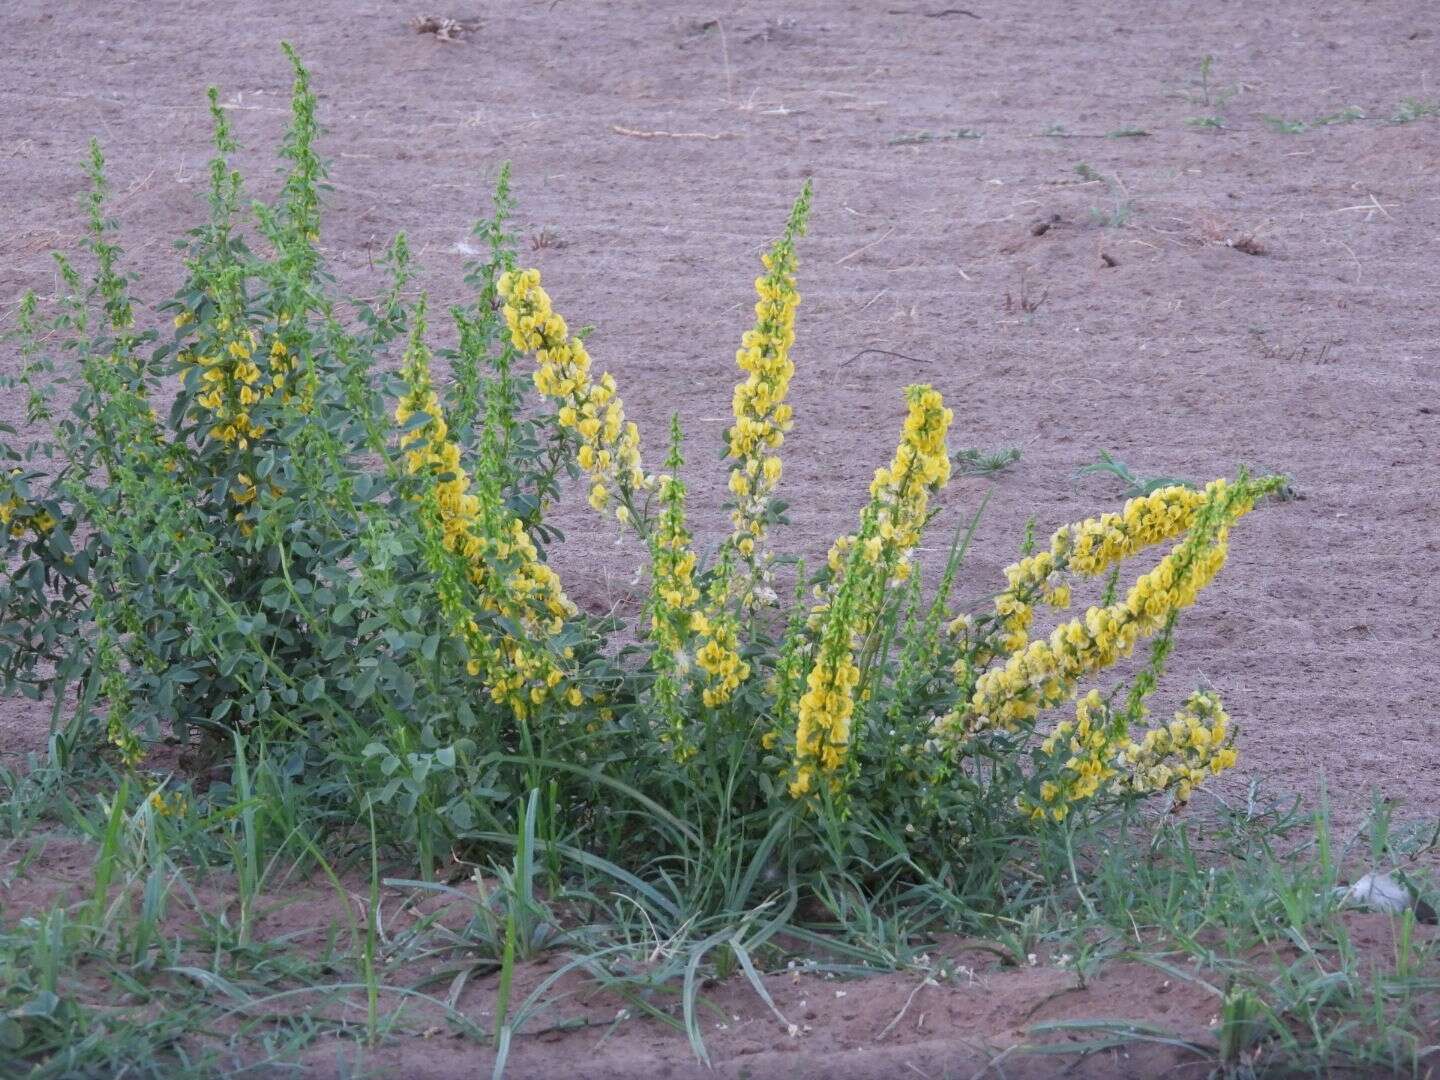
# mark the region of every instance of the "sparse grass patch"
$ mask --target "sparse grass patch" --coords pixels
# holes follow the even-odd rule
[[[921,131],[901,134],[893,137],[888,141],[888,145],[920,145],[933,142],[977,140],[983,138],[983,133],[973,128],[963,127],[954,130],[941,132]]]
[[[1402,100],[1396,107],[1389,118],[1390,123],[1402,124],[1440,116],[1440,101],[1408,98]]]

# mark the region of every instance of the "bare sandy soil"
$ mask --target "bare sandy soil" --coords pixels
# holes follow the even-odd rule
[[[710,451],[727,424],[735,345],[749,318],[756,258],[807,176],[817,189],[811,234],[803,241],[795,432],[786,447],[793,547],[813,556],[851,522],[872,471],[894,444],[906,382],[933,382],[955,410],[954,447],[1020,447],[1023,459],[995,479],[957,479],[942,500],[952,526],[995,487],[965,578],[967,595],[991,592],[1032,514],[1041,530],[1116,504],[1114,482],[1072,475],[1106,449],[1144,473],[1207,479],[1243,464],[1291,474],[1299,499],[1265,506],[1234,532],[1231,563],[1183,625],[1169,684],[1174,695],[1208,678],[1243,727],[1242,764],[1219,788],[1237,797],[1254,777],[1273,790],[1313,793],[1322,774],[1341,818],[1355,819],[1376,787],[1421,814],[1434,809],[1440,772],[1434,681],[1440,656],[1440,593],[1427,582],[1440,554],[1440,184],[1440,123],[1412,104],[1440,102],[1440,28],[1419,0],[1355,3],[967,2],[968,13],[928,0],[689,4],[525,2],[433,12],[483,20],[462,44],[446,44],[407,27],[420,8],[375,0],[115,3],[99,9],[75,1],[0,5],[0,332],[24,289],[55,292],[50,250],[77,247],[86,140],[103,141],[142,294],[159,299],[179,280],[169,243],[199,219],[208,153],[204,87],[219,84],[259,191],[274,186],[271,149],[284,123],[289,80],[276,42],[291,39],[315,72],[333,184],[322,245],[344,287],[373,294],[375,258],[398,229],[409,234],[434,304],[460,300],[468,227],[484,211],[498,162],[513,160],[523,230],[556,301],[573,324],[595,323],[591,352],[614,373],[655,458],[668,414],[677,409],[693,440],[692,503],[718,506],[725,476]],[[816,1075],[866,1075],[972,1059],[956,1038],[1003,1039],[1029,1004],[1005,1014],[989,989],[953,992],[907,1040],[921,1057],[850,1058],[843,1012]],[[630,594],[634,554],[595,532],[578,501],[560,516],[574,539],[558,561],[571,593],[608,606]],[[45,711],[0,703],[0,752],[6,759],[44,744]],[[591,1034],[565,1037],[593,1075],[635,1075],[633,1056],[611,1069]],[[770,1031],[748,1075],[802,1075]],[[450,1075],[471,1065],[430,1050],[403,1059],[409,1075]],[[914,987],[877,983],[869,1041]],[[1148,984],[1117,970],[1115,990],[1160,1008]],[[667,1075],[686,1075],[685,1048],[668,1034]],[[719,514],[699,512],[700,531],[718,536]],[[17,420],[21,402],[0,401],[0,420]]]

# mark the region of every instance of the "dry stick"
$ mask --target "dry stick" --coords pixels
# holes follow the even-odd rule
[[[728,49],[728,39],[722,21],[717,17],[714,21],[720,33],[722,49],[722,58],[724,67],[726,83],[726,102],[727,106],[733,105],[733,76]]]
[[[1004,1060],[1022,1048],[1024,1044],[1016,1044],[1009,1047],[991,1059],[987,1065],[973,1075],[969,1080],[980,1080],[993,1069],[1000,1076],[1004,1075],[999,1066]]]
[[[1355,284],[1359,284],[1363,274],[1361,263],[1353,250],[1346,244],[1342,240],[1333,241],[1343,248],[1348,253],[1355,264],[1357,275]]]
[[[1387,218],[1392,218],[1385,207],[1390,206],[1398,207],[1400,203],[1390,204],[1379,204],[1372,192],[1369,196],[1370,202],[1334,209],[1330,213],[1338,213],[1350,211],[1368,211],[1367,220],[1377,210]]]
[[[955,15],[967,16],[976,19],[981,19],[979,15],[966,9],[949,8],[933,12],[905,9],[888,9],[886,13],[894,15],[916,15],[928,18],[940,18]]]
[[[628,136],[648,139],[655,138],[701,139],[712,141],[735,137],[734,133],[726,132],[716,133],[692,132],[672,132],[660,130],[646,131],[626,128],[619,125],[612,125],[612,132]]]
[[[876,1037],[876,1042],[882,1041],[886,1036],[900,1021],[905,1015],[918,993],[928,985],[937,985],[933,979],[927,975],[922,980],[911,992],[901,1009],[885,1028],[880,1031]]]
[[[917,363],[930,364],[935,361],[923,358],[919,358],[888,350],[876,348],[866,348],[859,351],[847,359],[844,363],[850,363],[862,356],[869,354],[878,354],[898,358]]]
[[[895,231],[893,226],[887,230],[886,233],[876,240],[856,249],[837,261],[835,265],[843,265],[852,259],[868,250],[885,241]]]

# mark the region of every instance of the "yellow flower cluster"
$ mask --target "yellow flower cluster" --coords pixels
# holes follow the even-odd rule
[[[999,626],[995,646],[1009,654],[1027,646],[1036,600],[1061,610],[1069,606],[1072,592],[1065,575],[1095,576],[1147,548],[1183,534],[1193,525],[1197,512],[1206,500],[1206,494],[1181,485],[1173,485],[1127,501],[1121,513],[1108,513],[1060,528],[1053,534],[1049,551],[1040,551],[1006,567],[1007,588],[996,597],[994,605]]]
[[[1229,718],[1218,696],[1210,692],[1196,691],[1187,701],[1170,724],[1150,730],[1139,743],[1130,742],[1116,757],[1116,766],[1125,773],[1115,785],[1117,791],[1144,793],[1172,792],[1177,803],[1185,803],[1204,779],[1234,766],[1237,760]]]
[[[976,680],[971,698],[938,721],[937,729],[956,741],[989,729],[1013,731],[1032,722],[1041,710],[1058,704],[1074,693],[1078,680],[1130,655],[1136,643],[1160,630],[1170,614],[1189,606],[1225,563],[1229,525],[1253,507],[1258,488],[1245,482],[1235,486],[1220,478],[1199,493],[1173,487],[1127,504],[1125,515],[1109,515],[1058,531],[1048,558],[1042,553],[1011,568],[1012,588],[1000,597],[1008,605],[1000,611],[1008,641],[1019,641],[1002,667],[989,669]],[[1030,616],[1014,614],[1025,601],[1025,590],[1036,585],[1069,600],[1052,567],[1070,567],[1077,554],[1080,572],[1097,573],[1162,536],[1190,528],[1191,534],[1134,584],[1123,601],[1103,607],[1090,607],[1084,616],[1055,627],[1048,640],[1025,643],[1024,632]],[[1214,527],[1201,536],[1197,524],[1208,510],[1217,516]]]
[[[833,576],[824,603],[811,614],[811,627],[822,627],[820,645],[797,708],[795,760],[790,792],[797,799],[815,790],[818,777],[827,776],[833,789],[839,786],[838,773],[848,757],[859,669],[854,660],[857,642],[869,632],[883,604],[887,584],[909,577],[911,551],[918,544],[927,515],[930,494],[948,482],[950,466],[946,437],[952,416],[941,395],[927,384],[907,388],[908,415],[891,465],[877,469],[859,533],[837,539],[828,557]]]
[[[706,676],[701,699],[707,707],[714,708],[727,703],[739,687],[748,679],[751,672],[750,666],[740,656],[737,620],[724,605],[724,576],[722,572],[712,586],[706,613],[696,612],[692,617],[691,626],[704,641],[696,651],[696,663]]]
[[[696,558],[684,517],[684,487],[673,472],[658,477],[662,510],[656,531],[651,538],[653,589],[652,616],[652,640],[657,671],[661,677],[662,713],[669,708],[672,724],[677,730],[681,722],[677,704],[690,671],[690,649],[697,640],[693,661],[703,676],[701,688],[702,702],[711,709],[726,703],[749,676],[751,667],[739,657],[738,630],[721,594],[725,573],[717,574],[705,610],[699,609],[700,591],[694,580]],[[672,456],[672,470],[678,470],[678,452]]]
[[[734,389],[732,409],[735,420],[727,435],[727,455],[734,463],[728,484],[735,501],[731,516],[733,528],[732,544],[751,569],[751,587],[741,601],[753,600],[753,587],[764,571],[759,551],[765,539],[767,510],[781,478],[782,464],[778,451],[793,422],[793,408],[785,401],[795,366],[788,355],[795,339],[795,312],[801,298],[795,287],[796,260],[791,229],[761,258],[766,272],[756,279],[755,327],[745,332],[735,360],[745,377]]]
[[[663,508],[653,542],[655,550],[653,568],[658,611],[652,618],[652,630],[659,633],[661,628],[653,624],[660,618],[683,621],[688,627],[690,614],[699,600],[700,592],[694,583],[695,555],[691,547],[691,537],[684,520],[684,487],[677,477],[663,473],[658,479],[659,497]]]
[[[651,623],[652,663],[656,673],[655,693],[659,709],[668,729],[665,738],[671,742],[677,756],[683,760],[695,752],[686,737],[682,698],[690,661],[687,653],[694,628],[692,619],[704,620],[695,609],[701,594],[693,579],[696,561],[684,515],[685,489],[678,477],[667,473],[658,477],[658,494],[662,508],[655,531],[650,538],[652,572]],[[672,469],[678,464],[678,440],[672,454]]]
[[[1070,590],[1056,557],[1050,552],[1042,551],[1024,558],[1004,569],[1009,587],[995,598],[994,605],[999,624],[998,646],[1008,653],[1025,647],[1029,639],[1029,630],[1034,614],[1034,602],[1037,597],[1052,607],[1064,609],[1070,605]]]
[[[496,288],[505,302],[503,312],[515,348],[535,353],[539,366],[533,378],[538,392],[556,402],[558,423],[581,438],[576,462],[590,479],[590,506],[603,511],[618,491],[617,519],[630,522],[629,502],[634,492],[655,486],[655,479],[644,472],[640,458],[638,430],[633,422],[627,422],[613,377],[607,372],[596,383],[590,375],[590,358],[582,341],[569,335],[564,319],[554,312],[550,298],[542,286],[538,269],[503,273]],[[692,614],[691,629],[705,640],[695,653],[695,661],[707,677],[702,698],[710,708],[725,703],[749,674],[749,667],[738,656],[738,637],[732,620],[713,605],[709,615]],[[671,556],[683,560],[684,555],[674,551]]]
[[[1033,819],[1050,818],[1058,822],[1066,817],[1071,806],[1093,796],[1103,784],[1115,775],[1116,736],[1107,709],[1099,691],[1094,689],[1077,701],[1075,720],[1060,722],[1042,744],[1042,751],[1048,756],[1067,749],[1070,755],[1061,767],[1059,780],[1046,780],[1041,784],[1038,801],[1022,797],[1020,807]]]
[[[463,560],[468,580],[476,589],[483,609],[523,629],[523,638],[503,636],[496,642],[455,596],[441,597],[455,630],[471,650],[470,674],[484,677],[493,701],[508,703],[519,718],[552,697],[568,676],[545,641],[558,633],[577,610],[564,593],[557,574],[542,562],[521,521],[486,503],[471,491],[471,480],[460,459],[459,445],[448,437],[450,432],[431,382],[428,355],[415,333],[401,373],[406,389],[394,412],[409,472],[426,476],[443,547]],[[564,696],[574,705],[579,692],[572,687]]]
[[[945,439],[954,414],[944,406],[942,395],[931,386],[922,384],[907,388],[908,411],[900,442],[889,466],[876,469],[870,488],[871,501],[864,516],[873,516],[873,528],[836,539],[827,558],[832,575],[842,575],[850,549],[858,544],[862,563],[884,570],[884,582],[908,580],[911,570],[909,556],[918,543],[927,518],[930,495],[947,483],[952,469]]]
[[[539,392],[556,403],[560,425],[580,437],[577,461],[590,480],[589,503],[598,511],[604,511],[617,494],[622,504],[615,511],[622,522],[629,519],[629,495],[652,484],[642,469],[638,430],[633,422],[626,422],[622,400],[616,395],[615,381],[607,371],[595,382],[590,373],[591,360],[582,340],[570,336],[564,318],[554,311],[536,268],[503,273],[496,286],[504,302],[503,314],[515,348],[534,354],[539,365],[533,380]]]
[[[233,330],[229,317],[221,317],[217,322],[217,329],[224,339],[213,352],[200,355],[182,351],[180,361],[196,366],[200,373],[200,391],[195,397],[196,404],[208,414],[212,422],[208,432],[210,437],[243,450],[264,434],[264,428],[254,422],[251,413],[252,407],[278,392],[284,392],[288,375],[294,365],[286,345],[278,338],[273,339],[264,356],[265,370],[255,361],[260,339],[250,327]]]
[[[871,486],[871,495],[877,510],[878,534],[883,546],[897,556],[896,577],[908,578],[908,555],[918,543],[927,517],[929,495],[949,482],[951,467],[946,438],[954,413],[943,405],[942,395],[931,386],[922,384],[907,388],[908,411],[901,442],[888,469],[877,470]]]
[[[154,812],[162,816],[183,816],[188,808],[188,801],[183,792],[176,792],[166,795],[160,788],[151,792],[147,798],[148,804]]]
[[[1139,744],[1124,737],[1111,718],[1099,692],[1093,690],[1077,702],[1076,720],[1059,723],[1040,747],[1047,756],[1069,750],[1058,779],[1041,782],[1038,801],[1022,797],[1019,807],[1033,819],[1064,820],[1073,806],[1095,795],[1107,783],[1115,793],[1153,794],[1171,791],[1178,803],[1184,803],[1206,778],[1233,767],[1237,760],[1229,719],[1217,695],[1202,690],[1192,694],[1170,724],[1148,731]]]
[[[1211,494],[1180,485],[1158,489],[1150,495],[1129,500],[1119,514],[1109,513],[1061,528],[1052,537],[1051,554],[1056,567],[1087,576],[1097,575],[1149,547],[1181,535],[1193,525],[1196,515]]]
[[[832,788],[838,784],[837,774],[845,762],[849,748],[856,687],[860,679],[860,671],[853,659],[853,651],[846,632],[823,641],[819,657],[807,676],[806,691],[800,698],[795,738],[796,767],[788,789],[792,797],[800,798],[815,790],[818,778],[823,775],[831,778]]]
[[[971,701],[941,719],[940,729],[957,739],[988,729],[1012,731],[1033,721],[1041,709],[1052,707],[1072,694],[1080,678],[1113,665],[1121,657],[1129,656],[1138,641],[1159,631],[1170,613],[1192,605],[1199,590],[1210,582],[1223,564],[1227,549],[1227,530],[1222,525],[1211,544],[1198,550],[1184,542],[1133,585],[1124,601],[1102,608],[1090,607],[1084,616],[1057,626],[1046,641],[1036,641],[1011,654],[1003,667],[991,669],[978,678]]]
[[[26,504],[16,496],[0,501],[0,526],[7,529],[12,537],[21,537],[28,530],[33,530],[37,537],[45,535],[53,529],[58,522],[48,510],[41,510],[35,513],[16,513]]]

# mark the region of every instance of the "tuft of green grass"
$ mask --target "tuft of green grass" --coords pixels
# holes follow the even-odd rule
[[[1017,446],[990,451],[974,448],[962,449],[951,456],[956,470],[963,476],[986,476],[995,475],[1003,471],[1020,460],[1021,452]]]
[[[1188,127],[1197,130],[1217,131],[1226,129],[1225,121],[1220,115],[1212,114],[1195,116],[1187,118],[1185,122]]]
[[[1301,134],[1311,129],[1309,124],[1302,120],[1291,121],[1277,116],[1265,115],[1264,119],[1268,127],[1273,131],[1283,134]]]
[[[1312,122],[1314,126],[1330,126],[1350,123],[1367,119],[1365,112],[1357,106],[1350,106],[1335,113],[1327,114],[1318,117]]]
[[[1404,124],[1440,115],[1440,101],[1434,100],[1429,101],[1411,98],[1406,98],[1399,103],[1389,118],[1390,122],[1394,124]]]
[[[917,145],[940,141],[953,141],[976,140],[983,138],[983,133],[975,129],[963,127],[952,131],[944,132],[921,131],[897,135],[888,140],[888,145]]]

